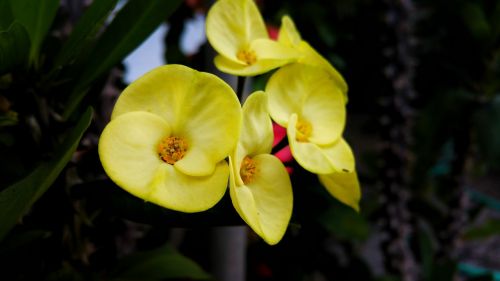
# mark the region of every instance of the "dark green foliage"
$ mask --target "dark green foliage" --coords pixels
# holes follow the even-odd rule
[[[477,112],[474,120],[475,130],[476,128],[478,145],[482,158],[486,161],[491,168],[500,169],[500,101],[500,97],[496,96],[491,102],[485,105]]]
[[[64,44],[57,56],[54,63],[54,67],[61,67],[66,64],[71,63],[79,56],[81,52],[89,48],[94,41],[97,33],[102,29],[105,21],[108,17],[115,6],[116,6],[117,0],[99,0],[89,7],[75,26],[74,29],[67,40]]]
[[[109,272],[109,280],[116,280],[129,281],[138,280],[158,280],[186,278],[192,280],[211,280],[210,276],[200,268],[197,264],[178,253],[170,247],[164,246],[151,251],[135,253],[120,260],[116,266]]]
[[[92,51],[89,54],[82,73],[79,78],[75,87],[69,98],[68,103],[62,117],[69,117],[83,98],[90,83],[101,76],[113,66],[120,62],[126,55],[132,51],[154,31],[174,10],[180,3],[180,0],[168,1],[148,1],[130,0],[120,11],[106,30],[100,37]]]
[[[10,70],[27,64],[27,60],[29,52],[30,42],[27,32],[24,27],[20,24],[15,22],[10,25],[7,29],[0,31],[0,75],[4,74]]]
[[[0,192],[0,208],[1,212],[0,221],[0,241],[14,225],[29,209],[33,203],[39,199],[54,182],[71,158],[78,145],[83,134],[88,127],[90,123],[92,115],[92,110],[88,109],[81,118],[72,130],[68,132],[66,139],[58,147],[58,151],[56,151],[49,161],[40,164],[35,170],[22,180],[8,187]]]
[[[31,0],[10,0],[10,7],[14,21],[20,23],[28,32],[31,44],[29,58],[30,63],[37,65],[39,64],[39,55],[40,49],[52,23],[56,15],[57,10],[59,6],[59,0],[53,0],[35,1]]]
[[[492,219],[485,222],[479,226],[468,229],[464,236],[465,239],[484,239],[496,235],[500,234],[500,220],[499,220]]]

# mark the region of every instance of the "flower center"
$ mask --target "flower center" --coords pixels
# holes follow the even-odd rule
[[[296,126],[296,131],[297,129],[296,136],[296,140],[300,142],[307,142],[309,137],[310,137],[312,131],[312,127],[310,123],[308,121],[304,120],[298,120]]]
[[[256,62],[257,58],[255,53],[253,50],[249,50],[243,49],[245,50],[240,50],[237,54],[237,58],[241,61],[245,62],[248,65],[252,65]]]
[[[165,138],[158,144],[158,148],[157,150],[160,157],[163,161],[167,163],[172,165],[179,160],[183,158],[188,148],[187,142],[183,139],[178,137],[170,136]]]
[[[253,178],[257,171],[256,165],[254,160],[247,156],[243,159],[240,169],[240,175],[242,180],[244,184],[248,184],[252,182]]]

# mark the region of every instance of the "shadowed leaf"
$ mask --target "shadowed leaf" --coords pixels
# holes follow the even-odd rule
[[[59,53],[53,66],[58,67],[69,62],[76,57],[79,53],[87,48],[89,43],[94,40],[97,33],[102,27],[106,19],[115,6],[118,0],[98,0],[93,2],[91,6],[87,10],[79,20],[68,39]]]
[[[10,4],[12,11],[15,20],[22,24],[27,29],[31,43],[30,56],[30,63],[36,62],[40,48],[47,33],[56,15],[57,10],[59,6],[59,0],[45,0],[41,1],[37,0],[11,0]]]
[[[0,0],[0,30],[2,30],[6,29],[11,25],[14,20],[10,6],[10,4],[9,0]]]
[[[28,35],[26,31],[22,25],[18,23],[13,23],[8,29],[4,31],[0,31],[0,75],[10,71],[14,67],[21,65],[27,61],[30,43]]]
[[[176,278],[180,278],[192,280],[208,280],[212,278],[194,262],[174,250],[168,246],[164,246],[157,249],[149,251],[136,253],[126,257],[119,261],[116,267],[110,273],[111,280],[133,281],[134,280],[162,280]]]
[[[50,161],[40,164],[33,172],[23,179],[16,183],[8,187],[0,192],[0,241],[16,223],[29,209],[33,203],[37,201],[40,197],[53,183],[71,158],[78,145],[80,139],[90,123],[93,111],[89,108],[74,127],[69,133],[64,141],[59,147],[54,156]]]
[[[490,166],[496,168],[500,168],[500,145],[498,145],[500,142],[500,98],[496,98],[487,106],[481,109],[474,118],[476,133],[477,131],[477,139],[479,146],[479,151]]]
[[[120,11],[106,30],[99,39],[95,47],[91,52],[85,68],[75,88],[70,97],[63,116],[68,117],[79,104],[83,98],[90,83],[110,69],[122,60],[137,47],[164,21],[172,14],[181,2],[181,0],[166,0],[150,1],[130,0]]]

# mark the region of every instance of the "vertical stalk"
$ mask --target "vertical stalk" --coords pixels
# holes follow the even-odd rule
[[[211,271],[217,281],[246,281],[247,230],[247,226],[229,226],[227,227],[218,227],[213,229],[211,240]],[[220,72],[213,65],[212,60],[215,54],[210,48],[207,52],[207,57],[212,58],[207,61],[208,65],[207,70],[217,75],[234,88],[236,83],[236,93],[239,100],[242,101],[246,77],[237,77]]]
[[[225,281],[246,281],[246,257],[247,235],[247,230],[246,226],[228,226],[226,227],[218,227],[213,230],[212,247],[212,263],[213,273],[216,280]]]
[[[384,262],[386,273],[398,276],[405,281],[417,280],[417,269],[414,257],[409,244],[409,238],[412,232],[411,217],[408,209],[409,187],[408,188],[411,153],[412,134],[414,111],[411,101],[415,98],[416,94],[413,83],[415,68],[415,59],[412,42],[414,42],[413,31],[415,9],[411,0],[385,0],[386,8],[387,36],[390,40],[384,50],[388,60],[384,73],[389,80],[391,91],[384,96],[379,101],[381,115],[380,120],[380,129],[382,140],[382,153],[383,160],[380,164],[380,181],[378,185],[380,189],[382,205],[380,223],[384,238],[381,246],[385,258]]]

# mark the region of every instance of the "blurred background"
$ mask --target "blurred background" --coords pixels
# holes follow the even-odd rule
[[[257,0],[271,36],[276,36],[283,15],[291,15],[303,38],[336,67],[349,84],[345,137],[355,152],[362,190],[361,213],[357,213],[329,196],[315,176],[303,170],[295,163],[289,163],[294,193],[294,211],[287,233],[277,246],[269,246],[247,228],[233,209],[228,195],[210,211],[197,214],[185,214],[166,210],[129,195],[111,182],[102,169],[97,153],[97,143],[101,131],[108,121],[115,100],[127,84],[154,67],[168,63],[184,64],[201,71],[217,73],[234,85],[235,78],[222,75],[213,66],[214,51],[207,43],[204,32],[205,15],[212,2],[200,0],[127,1],[109,0],[0,0],[0,280],[299,280],[303,281],[348,280],[409,281],[500,280],[500,0],[308,0]],[[270,73],[247,80],[247,92],[264,88]]]

